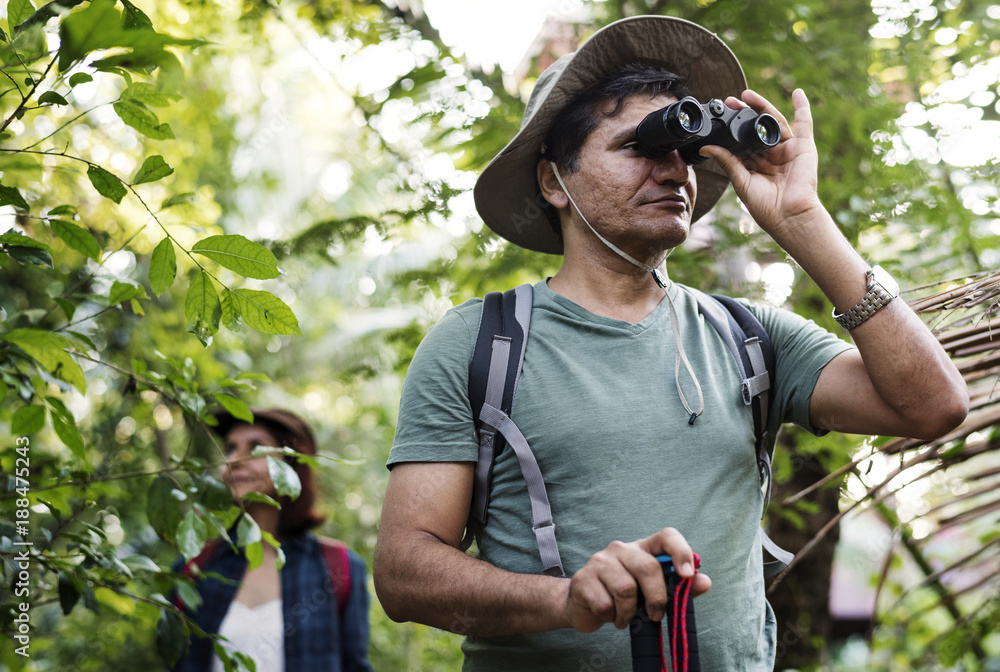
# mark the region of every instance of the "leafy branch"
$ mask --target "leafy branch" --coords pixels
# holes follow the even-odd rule
[[[33,78],[32,87],[26,94],[22,94],[22,100],[0,127],[0,133],[6,130],[15,119],[19,119],[25,113],[27,101],[31,99],[39,86],[48,74],[58,58],[58,51],[48,63],[40,77],[36,79]],[[3,71],[6,76],[13,81],[13,77]],[[21,92],[20,87],[18,87],[19,94]]]

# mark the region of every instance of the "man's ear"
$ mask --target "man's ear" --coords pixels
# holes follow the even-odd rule
[[[557,209],[561,210],[569,206],[569,202],[568,197],[560,185],[550,164],[546,159],[543,158],[538,161],[536,175],[542,196],[549,203]]]

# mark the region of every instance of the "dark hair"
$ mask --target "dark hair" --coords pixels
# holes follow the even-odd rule
[[[307,463],[286,455],[285,460],[295,471],[301,484],[301,494],[295,499],[286,496],[278,498],[281,508],[278,530],[279,536],[294,536],[315,528],[324,522],[325,517],[315,509],[318,499],[313,471]],[[316,444],[314,435],[308,424],[300,417],[283,409],[254,409],[255,416],[253,425],[263,427],[278,441],[279,447],[289,447],[301,454],[316,455]],[[250,423],[237,420],[227,413],[221,413],[216,416],[219,421],[216,431],[224,437],[237,425]]]
[[[598,126],[603,118],[613,118],[620,114],[626,98],[646,93],[650,98],[662,95],[670,95],[679,99],[690,94],[680,77],[666,69],[644,63],[633,63],[618,68],[605,78],[578,94],[558,113],[545,137],[543,154],[546,159],[555,162],[569,174],[578,170],[579,152],[588,137]],[[601,110],[609,101],[614,103],[610,110]]]
[[[599,125],[603,118],[613,118],[621,113],[625,100],[632,96],[646,94],[651,98],[662,95],[670,95],[678,99],[691,95],[681,77],[666,69],[645,63],[636,62],[619,67],[606,77],[578,94],[560,110],[544,138],[542,155],[546,160],[555,162],[565,174],[570,174],[579,169],[579,152],[588,137]],[[557,210],[550,205],[545,210],[554,229],[561,234],[561,227]],[[603,109],[609,101],[614,103],[608,111]]]

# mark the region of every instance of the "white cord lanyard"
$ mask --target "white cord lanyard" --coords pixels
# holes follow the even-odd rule
[[[596,230],[589,222],[575,202],[564,183],[555,162],[549,162],[557,181],[578,214],[594,235],[611,250],[630,263],[652,275],[658,286],[662,288],[666,295],[671,315],[671,324],[675,339],[676,346],[675,361],[675,380],[677,391],[683,406],[690,416],[687,424],[692,424],[704,411],[704,399],[702,389],[684,349],[676,310],[669,292],[669,283],[664,272],[636,259],[616,246],[600,234]],[[680,364],[682,360],[688,373],[694,383],[698,397],[698,410],[694,411],[689,404],[680,384]],[[665,271],[665,259],[662,265]]]

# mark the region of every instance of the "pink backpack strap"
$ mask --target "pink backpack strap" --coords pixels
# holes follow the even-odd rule
[[[337,598],[338,608],[338,613],[343,614],[351,592],[351,583],[350,560],[347,547],[343,542],[323,537],[318,537],[325,561],[328,566],[331,580]]]

